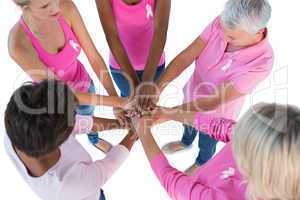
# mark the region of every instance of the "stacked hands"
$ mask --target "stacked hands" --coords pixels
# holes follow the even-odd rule
[[[144,128],[151,128],[151,126],[168,121],[167,116],[165,113],[168,108],[162,107],[157,105],[159,98],[159,91],[156,85],[152,83],[142,83],[133,93],[129,99],[128,97],[127,104],[122,108],[114,108],[114,114],[116,118],[121,126],[126,128],[137,134],[141,133]]]

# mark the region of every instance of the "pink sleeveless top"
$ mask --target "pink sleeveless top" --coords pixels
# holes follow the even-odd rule
[[[77,59],[80,53],[81,48],[77,39],[70,27],[63,18],[61,15],[58,19],[59,24],[63,30],[65,38],[65,44],[63,48],[59,53],[53,54],[48,52],[43,48],[38,40],[31,31],[21,16],[20,22],[25,32],[29,38],[38,55],[40,59],[59,79],[63,81],[67,84],[74,90],[82,92],[87,92],[90,85],[91,79],[81,62]]]
[[[148,57],[152,42],[154,31],[154,22],[155,4],[155,0],[141,0],[138,4],[134,5],[130,5],[126,4],[123,0],[111,0],[111,4],[117,27],[120,39],[135,70],[144,70]],[[120,69],[120,66],[114,57],[112,53],[110,53],[110,64],[113,68]],[[159,65],[162,65],[165,61],[165,57],[164,52],[160,60]]]

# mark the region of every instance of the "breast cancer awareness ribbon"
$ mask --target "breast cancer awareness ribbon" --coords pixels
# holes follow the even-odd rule
[[[73,49],[77,51],[79,51],[80,47],[78,43],[77,44],[74,40],[70,40],[69,42]]]
[[[147,4],[146,6],[147,18],[148,19],[153,18],[153,14],[151,5]]]
[[[231,167],[230,166],[227,170],[223,171],[221,177],[219,177],[223,180],[228,178],[232,176],[234,176],[235,173],[235,169]]]
[[[233,60],[231,59],[229,60],[228,60],[227,64],[222,67],[222,71],[225,72],[230,68],[233,62]]]

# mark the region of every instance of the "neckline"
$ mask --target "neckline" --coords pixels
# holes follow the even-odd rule
[[[141,0],[136,4],[131,5],[126,3],[126,2],[123,1],[125,0],[117,0],[122,2],[121,3],[122,6],[130,9],[131,8],[136,8],[142,6],[145,1],[146,0]]]
[[[12,143],[7,135],[5,135],[5,140],[7,148],[8,146],[8,151],[9,149],[11,155],[18,164],[22,169],[23,170],[23,174],[30,180],[40,180],[46,176],[46,175],[51,173],[59,164],[60,166],[60,164],[62,160],[62,156],[63,156],[61,148],[59,146],[60,153],[60,157],[56,163],[52,166],[41,176],[37,177],[31,176],[28,169],[25,164],[19,156],[15,150]]]
[[[64,27],[62,23],[62,16],[59,16],[57,20],[59,26],[63,32],[64,36],[64,40],[65,40],[63,47],[58,52],[54,53],[50,52],[45,48],[41,45],[41,43],[31,30],[29,26],[27,24],[23,16],[22,15],[21,19],[24,25],[28,32],[35,41],[36,41],[37,45],[39,45],[40,49],[46,53],[47,54],[52,56],[56,56],[60,54],[66,49],[68,40],[68,36],[67,35]]]

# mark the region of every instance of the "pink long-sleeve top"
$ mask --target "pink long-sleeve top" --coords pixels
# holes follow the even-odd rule
[[[227,143],[223,149],[212,159],[204,165],[200,167],[198,171],[192,176],[187,176],[170,165],[166,157],[162,154],[156,155],[151,161],[151,167],[162,185],[173,200],[241,200],[245,199],[246,184],[236,165],[233,155],[230,140],[231,140],[232,130],[235,123],[234,121],[222,118],[217,118],[212,115],[200,113],[197,113],[195,118],[194,127],[216,139]]]

